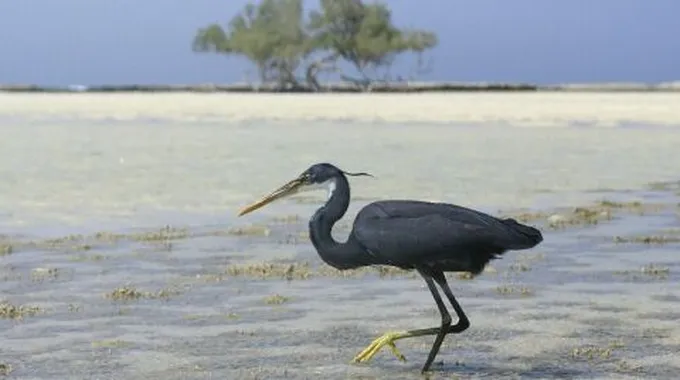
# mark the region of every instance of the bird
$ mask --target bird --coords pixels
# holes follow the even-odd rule
[[[298,176],[257,201],[241,209],[237,216],[243,216],[275,201],[300,192],[321,189],[328,190],[328,197],[324,205],[318,208],[309,221],[309,237],[322,261],[340,271],[375,265],[390,266],[418,273],[425,281],[441,315],[441,324],[437,327],[384,333],[351,360],[352,364],[367,362],[384,347],[389,347],[399,360],[407,361],[393,342],[406,338],[437,335],[421,371],[428,372],[446,335],[452,333],[461,333],[470,327],[470,322],[447,283],[445,272],[468,272],[474,277],[480,274],[491,260],[499,258],[507,251],[533,248],[543,241],[542,231],[509,218],[499,218],[476,210],[453,204],[401,199],[375,201],[366,205],[358,212],[346,241],[336,241],[331,234],[334,224],[344,216],[350,203],[350,186],[347,177],[374,176],[365,172],[353,173],[344,171],[329,163],[313,164]],[[456,324],[452,324],[452,318],[436,286],[439,286],[450,303],[458,319]]]

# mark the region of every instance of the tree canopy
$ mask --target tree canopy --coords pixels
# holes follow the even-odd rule
[[[281,86],[299,87],[302,80],[298,76],[300,70],[305,71],[304,81],[313,88],[319,89],[317,74],[326,71],[339,72],[342,78],[364,86],[376,80],[376,71],[390,67],[399,54],[409,52],[420,54],[436,46],[437,36],[430,31],[400,29],[393,24],[390,10],[386,4],[381,2],[367,3],[361,0],[321,0],[319,9],[310,11],[306,18],[301,0],[263,0],[258,3],[250,3],[238,14],[234,16],[225,28],[217,24],[212,24],[198,30],[193,41],[193,50],[197,52],[244,56],[257,67],[260,80],[264,83],[276,82]],[[338,68],[339,61],[347,62],[354,68],[360,77],[354,78],[342,73]]]

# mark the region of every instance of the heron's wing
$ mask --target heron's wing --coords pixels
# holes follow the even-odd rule
[[[494,225],[481,225],[462,222],[447,218],[438,214],[432,214],[415,217],[363,218],[356,221],[354,228],[354,235],[358,242],[363,246],[373,255],[385,264],[404,266],[414,265],[443,260],[450,261],[460,261],[460,265],[466,267],[473,264],[469,260],[476,260],[471,255],[478,254],[484,256],[484,261],[488,261],[489,257],[504,251],[504,240],[508,238],[508,234]]]

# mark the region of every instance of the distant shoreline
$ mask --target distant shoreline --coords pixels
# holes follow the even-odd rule
[[[207,93],[367,93],[422,93],[445,92],[608,92],[680,92],[680,81],[655,84],[635,83],[598,83],[543,85],[516,83],[475,83],[453,82],[413,82],[377,83],[371,86],[370,91],[363,91],[354,85],[346,83],[328,83],[321,86],[321,91],[314,91],[310,88],[305,86],[293,89],[281,89],[274,85],[230,84],[163,85],[98,85],[86,86],[78,85],[55,87],[15,84],[0,85],[0,92],[11,93],[127,93],[131,92],[150,93],[184,92]]]

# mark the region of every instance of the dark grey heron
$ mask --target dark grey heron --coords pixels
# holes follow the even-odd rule
[[[432,335],[437,336],[421,372],[428,371],[446,335],[450,333],[461,333],[469,327],[470,323],[447,283],[444,272],[469,272],[474,276],[480,274],[489,261],[497,258],[508,250],[520,250],[532,248],[543,241],[542,233],[536,228],[519,223],[513,219],[500,219],[482,212],[451,204],[409,200],[390,200],[373,202],[362,208],[355,218],[352,230],[346,242],[337,242],[331,235],[333,225],[344,216],[350,201],[350,189],[347,176],[372,176],[367,173],[347,173],[328,163],[314,164],[297,177],[258,201],[241,210],[239,216],[246,214],[280,198],[305,190],[321,188],[327,188],[329,192],[327,202],[315,212],[309,222],[309,233],[311,241],[322,260],[332,267],[343,270],[372,265],[386,265],[408,270],[416,270],[424,279],[436,303],[441,315],[441,327],[387,333],[376,339],[354,358],[352,362],[364,362],[370,360],[383,346],[388,346],[400,360],[405,361],[405,357],[397,350],[394,341],[405,338]],[[458,318],[457,324],[452,325],[452,319],[434,283],[439,285],[450,302]]]

